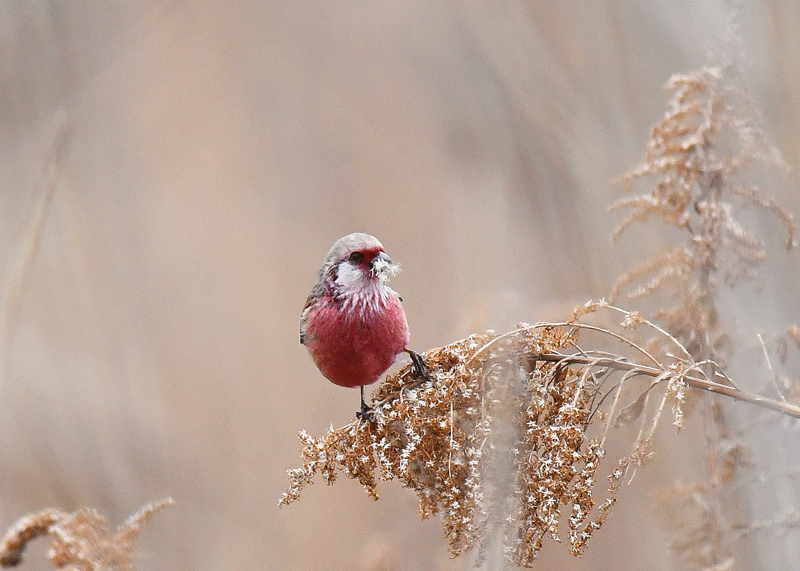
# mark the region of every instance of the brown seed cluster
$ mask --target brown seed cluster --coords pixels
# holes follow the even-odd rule
[[[762,167],[783,166],[777,153],[757,127],[743,86],[737,83],[735,66],[707,66],[688,74],[674,75],[664,87],[670,92],[665,116],[653,125],[643,162],[618,180],[629,189],[640,183],[647,191],[618,200],[612,207],[629,209],[629,214],[614,231],[615,239],[634,223],[645,222],[652,217],[676,228],[684,240],[668,247],[618,279],[613,295],[636,299],[645,314],[654,316],[670,334],[647,339],[647,348],[658,356],[681,344],[696,373],[718,384],[714,392],[761,404],[765,399],[745,394],[722,371],[736,350],[736,325],[730,321],[722,292],[744,279],[756,277],[759,266],[769,257],[766,244],[748,221],[747,214],[766,215],[782,225],[786,249],[796,247],[796,227],[792,214],[749,180],[758,180]],[[732,547],[741,531],[733,527],[727,506],[741,500],[729,500],[742,492],[727,485],[736,474],[751,467],[742,432],[716,398],[690,399],[690,407],[700,411],[704,425],[707,473],[693,485],[675,486],[670,498],[681,507],[672,511],[685,517],[675,520],[673,545],[680,556],[698,569],[727,568],[734,562]],[[797,382],[772,370],[767,344],[758,336],[781,403],[772,402],[772,408],[796,415],[793,395],[800,394]],[[776,349],[781,365],[786,363],[789,339],[779,340]],[[683,383],[669,386],[677,402],[684,403]],[[676,426],[682,424],[684,415],[673,412]]]
[[[612,234],[615,239],[634,223],[644,222],[653,217],[684,232],[687,240],[663,250],[619,279],[614,290],[614,298],[624,293],[631,299],[663,292],[669,293],[674,301],[672,306],[659,299],[656,314],[667,330],[681,341],[698,360],[715,357],[727,339],[719,333],[720,326],[715,297],[721,283],[732,285],[742,279],[755,276],[757,267],[768,257],[765,245],[756,232],[748,228],[743,220],[743,212],[750,208],[766,212],[777,218],[783,226],[787,250],[795,246],[796,227],[792,213],[746,181],[759,165],[782,165],[778,154],[747,115],[747,104],[742,89],[722,67],[707,66],[691,73],[672,76],[664,88],[671,93],[664,117],[652,126],[644,161],[617,181],[631,190],[636,182],[645,182],[649,191],[624,197],[611,205],[612,209],[626,209],[630,211]]]
[[[386,379],[375,394],[371,421],[356,420],[317,439],[301,431],[303,466],[289,471],[290,487],[279,503],[284,504],[297,500],[302,489],[320,472],[327,483],[333,483],[339,473],[360,481],[371,497],[377,499],[377,481],[396,479],[417,493],[421,518],[441,513],[444,533],[453,557],[476,547],[482,552],[491,540],[500,538],[511,563],[530,567],[546,536],[558,541],[564,527],[572,553],[581,553],[592,533],[601,527],[616,496],[624,465],[612,473],[609,496],[598,506],[594,498],[597,471],[604,454],[600,441],[587,437],[589,423],[604,416],[596,413],[599,387],[592,376],[558,362],[540,361],[538,357],[575,344],[576,329],[568,326],[522,326],[510,333],[477,335],[427,353],[424,357],[433,381],[429,383],[417,378],[411,365]]]
[[[28,542],[42,535],[49,535],[52,540],[48,555],[55,568],[67,571],[95,571],[99,569],[112,569],[120,571],[129,571],[133,569],[133,550],[135,541],[144,524],[158,511],[173,503],[170,498],[144,505],[112,534],[107,530],[105,519],[95,510],[83,507],[72,513],[50,509],[25,516],[10,528],[0,543],[0,564],[4,567],[17,566],[22,560],[22,555]]]
[[[576,309],[568,322],[519,326],[509,333],[476,335],[425,354],[432,382],[418,378],[410,365],[386,379],[376,392],[371,419],[356,420],[319,438],[301,432],[303,466],[289,471],[290,487],[279,502],[282,506],[299,499],[301,491],[319,472],[329,485],[341,474],[359,481],[373,499],[378,499],[377,481],[396,479],[417,493],[421,518],[439,514],[453,557],[477,548],[480,557],[489,546],[501,545],[510,564],[530,568],[547,538],[568,543],[571,554],[581,555],[595,531],[601,528],[617,499],[622,482],[653,455],[653,436],[670,402],[673,427],[682,428],[687,388],[701,389],[800,418],[800,408],[742,391],[719,370],[704,371],[710,363],[698,363],[674,337],[637,313],[624,311],[605,302],[590,302]],[[629,337],[637,327],[645,327],[673,346],[672,356],[662,362]],[[625,455],[614,462],[607,459],[605,444],[615,428],[627,425],[638,427]],[[599,311],[622,317],[614,330],[584,322]]]

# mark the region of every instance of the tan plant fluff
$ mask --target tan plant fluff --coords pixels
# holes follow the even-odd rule
[[[95,510],[83,507],[71,513],[50,509],[24,516],[11,527],[0,542],[0,564],[4,567],[17,566],[22,560],[23,551],[29,542],[39,536],[49,535],[52,541],[47,555],[55,568],[67,571],[91,571],[104,570],[129,571],[133,569],[133,551],[134,543],[143,526],[156,512],[174,503],[172,499],[168,498],[143,506],[112,533],[107,530],[105,519]]]

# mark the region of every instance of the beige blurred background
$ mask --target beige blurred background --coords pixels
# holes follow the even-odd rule
[[[672,74],[700,68],[712,52],[733,57],[739,64],[765,133],[794,172],[776,175],[768,190],[797,214],[800,153],[800,5],[792,0],[743,3],[737,10],[720,1],[478,2],[452,0],[248,2],[73,2],[22,0],[0,3],[0,206],[3,300],[0,424],[0,527],[30,510],[92,506],[117,524],[146,501],[172,495],[177,504],[148,523],[137,546],[138,570],[470,569],[470,558],[449,561],[438,521],[417,521],[415,496],[395,482],[382,484],[382,499],[374,504],[352,480],[307,488],[300,502],[278,510],[277,501],[287,484],[285,468],[298,466],[298,429],[316,434],[349,421],[357,406],[358,394],[325,382],[298,341],[297,318],[324,256],[333,240],[354,230],[374,233],[404,269],[392,284],[403,295],[416,351],[438,346],[487,328],[506,329],[518,321],[563,318],[574,304],[607,295],[616,277],[664,239],[656,223],[611,245],[609,235],[621,214],[605,212],[620,190],[607,182],[642,159],[649,128],[664,112],[663,84]],[[652,506],[655,490],[673,480],[702,477],[703,464],[683,461],[692,438],[677,439],[630,485],[608,523],[578,561],[551,543],[542,553],[541,568],[608,569],[680,569],[665,547],[666,535]],[[768,330],[798,320],[796,257],[776,248],[760,294],[736,306],[743,325]],[[756,534],[741,548],[754,568],[799,569],[797,554]],[[765,486],[761,497],[799,506],[797,480],[782,481],[781,488]],[[789,436],[780,452],[770,444],[772,424],[762,424],[764,457],[800,453]],[[24,569],[45,569],[42,542],[28,554]],[[766,226],[767,236],[779,245],[779,233]]]

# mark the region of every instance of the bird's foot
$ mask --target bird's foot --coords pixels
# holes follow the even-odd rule
[[[374,409],[368,405],[362,402],[362,406],[360,410],[356,412],[356,417],[360,420],[367,422],[371,422],[374,418],[372,416]]]
[[[427,370],[425,365],[424,358],[419,354],[411,350],[405,350],[409,354],[414,365],[415,370],[418,376],[422,377],[423,381],[431,382],[432,380]]]
[[[364,387],[362,384],[361,389],[361,406],[360,410],[356,412],[356,417],[360,420],[368,422],[372,421],[373,408],[366,404],[364,392]]]

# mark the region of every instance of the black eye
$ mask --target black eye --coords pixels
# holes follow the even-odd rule
[[[349,260],[357,264],[362,262],[364,259],[364,254],[360,252],[354,252],[349,255]]]

